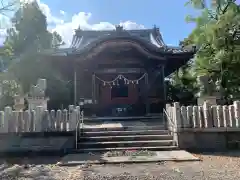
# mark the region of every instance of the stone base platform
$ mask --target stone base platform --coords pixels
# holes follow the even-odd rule
[[[71,166],[85,164],[87,163],[92,164],[108,164],[129,163],[145,163],[152,162],[173,161],[199,161],[200,159],[187,152],[183,150],[176,150],[172,151],[155,151],[157,155],[149,156],[124,156],[108,157],[101,153],[91,154],[93,153],[87,153],[71,154],[64,156],[58,164],[58,165],[63,166]]]

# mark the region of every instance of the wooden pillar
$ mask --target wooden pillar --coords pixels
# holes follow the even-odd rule
[[[162,76],[161,78],[162,80],[163,92],[164,98],[163,96],[164,104],[164,108],[166,106],[167,98],[166,86],[165,81],[165,72],[164,65],[162,65],[161,68],[161,73],[162,71],[161,76]]]
[[[145,87],[146,89],[145,94],[146,92],[145,97],[145,102],[146,110],[146,114],[147,116],[150,112],[149,97],[149,85],[148,78],[148,74],[146,74],[145,81]]]
[[[93,116],[97,115],[95,114],[96,112],[96,75],[94,74],[92,74],[92,96],[93,110]]]
[[[76,65],[74,68],[74,105],[77,106],[77,78]]]
[[[96,104],[96,86],[95,88],[96,84],[96,78],[94,73],[92,76],[92,98],[93,104]]]

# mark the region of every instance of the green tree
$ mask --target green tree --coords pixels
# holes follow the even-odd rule
[[[193,22],[197,25],[189,36],[183,43],[184,45],[195,44],[199,49],[194,59],[193,72],[194,70],[196,75],[208,75],[215,83],[220,82],[220,87],[222,94],[225,98],[235,98],[239,97],[240,89],[239,90],[240,78],[240,72],[238,69],[240,66],[239,36],[240,28],[240,11],[234,0],[224,0],[212,1],[212,4],[208,7],[205,1],[201,0],[190,0],[187,4],[192,6],[197,9],[201,11],[201,15],[197,17],[187,16],[187,22]]]
[[[56,32],[50,33],[47,29],[47,25],[46,16],[42,12],[39,7],[36,1],[31,2],[33,3],[28,3],[23,5],[17,10],[12,19],[12,23],[14,27],[8,29],[7,33],[7,37],[5,42],[6,46],[8,44],[12,47],[14,56],[18,56],[24,54],[31,53],[36,52],[34,53],[40,52],[43,50],[49,49],[53,47],[58,47],[63,44],[61,36]]]
[[[7,33],[7,37],[4,46],[4,50],[12,55],[11,61],[7,72],[3,74],[5,78],[13,77],[16,82],[21,85],[21,89],[23,93],[27,93],[31,85],[36,83],[38,78],[46,78],[48,83],[48,87],[47,91],[49,97],[50,95],[50,100],[54,100],[58,98],[61,100],[66,101],[68,98],[69,91],[66,85],[68,83],[59,72],[53,68],[51,64],[45,59],[41,55],[44,51],[53,48],[59,48],[60,45],[64,44],[60,35],[56,32],[50,33],[47,29],[47,24],[45,16],[39,8],[38,4],[34,1],[35,2],[24,4],[17,10],[12,19],[13,27],[8,29]]]
[[[167,100],[170,102],[179,102],[182,104],[194,104],[196,100],[196,98],[195,98],[198,91],[198,87],[196,79],[193,72],[191,72],[191,68],[192,62],[189,62],[189,63],[185,65],[175,72],[170,76],[170,80],[166,81],[167,96]]]

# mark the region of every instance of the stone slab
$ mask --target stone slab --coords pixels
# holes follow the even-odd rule
[[[58,164],[64,166],[79,165],[87,163],[94,164],[103,164],[132,163],[144,163],[151,162],[172,161],[199,161],[200,159],[187,152],[183,150],[175,150],[173,151],[156,151],[156,156],[127,156],[109,157],[103,156],[105,155],[100,153],[92,154],[87,153],[69,154],[65,156],[64,156]]]
[[[124,126],[120,123],[110,123],[104,122],[106,123],[98,124],[93,124],[95,125],[91,124],[93,125],[85,124],[82,126],[87,129],[98,128],[121,128]]]
[[[130,121],[123,121],[125,122],[118,121],[114,122],[110,121],[106,121],[95,123],[87,123],[81,124],[84,129],[90,129],[95,128],[93,129],[110,128],[124,128],[128,127],[132,129],[145,129],[158,126],[164,127],[162,122],[161,121],[157,122],[154,122],[154,123],[150,121],[149,122],[139,121],[134,121],[128,120]]]
[[[46,152],[59,152],[63,150],[73,148],[74,144],[74,135],[72,139],[72,137],[26,137],[14,136],[11,136],[7,137],[1,137],[0,140],[0,155],[5,154],[12,153],[17,155],[18,154],[30,152],[39,152],[37,153]]]

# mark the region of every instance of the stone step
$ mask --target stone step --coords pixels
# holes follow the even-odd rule
[[[130,131],[135,130],[166,130],[165,127],[166,126],[131,126],[115,127],[98,127],[94,126],[92,127],[88,126],[90,127],[84,127],[83,125],[83,129],[78,129],[82,132],[90,132],[107,131],[127,131],[132,130]]]
[[[138,147],[123,147],[107,148],[85,148],[77,149],[70,153],[77,153],[94,152],[99,152],[114,151],[131,150],[141,150],[158,151],[175,150],[179,148],[176,146],[142,146]]]
[[[119,135],[115,136],[101,136],[83,137],[79,137],[79,141],[83,142],[84,141],[98,142],[109,141],[109,140],[114,141],[129,141],[146,140],[171,140],[174,138],[170,135]]]
[[[108,148],[125,147],[134,147],[149,146],[153,147],[154,146],[171,146],[175,143],[174,142],[173,140],[141,140],[139,141],[112,141],[94,142],[89,141],[87,142],[79,142],[78,145],[79,148],[84,148],[82,149],[91,148]]]
[[[102,121],[104,122],[99,121],[95,122],[84,121],[83,120],[84,124],[89,125],[98,125],[113,124],[120,124],[124,126],[125,125],[133,126],[138,125],[165,125],[166,123],[164,121],[160,120],[137,120],[135,121],[129,120],[125,121]]]
[[[85,117],[84,120],[86,122],[96,122],[113,121],[113,122],[120,121],[158,121],[163,120],[163,115],[158,115],[154,116],[140,116],[124,117],[115,117],[117,116],[113,117]]]
[[[113,131],[91,131],[83,132],[82,131],[81,136],[93,137],[100,136],[115,136],[122,135],[120,136],[129,135],[169,135],[169,131],[167,130],[129,130],[131,131],[127,130],[126,131],[120,130],[115,130]]]

